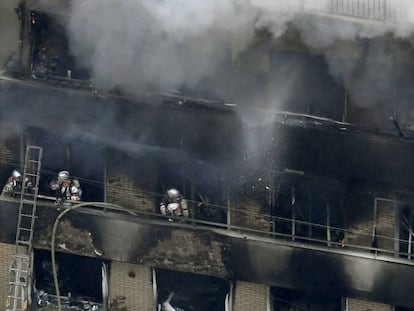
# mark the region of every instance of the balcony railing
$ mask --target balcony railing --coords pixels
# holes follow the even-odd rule
[[[315,13],[348,17],[360,19],[392,23],[410,23],[414,18],[414,14],[412,14],[414,10],[413,5],[407,0],[298,0],[289,2],[289,9],[295,11],[299,10],[308,13]]]
[[[323,248],[327,251],[334,251],[341,250],[347,252],[351,251],[354,255],[358,253],[362,256],[369,254],[375,258],[380,255],[385,256],[390,260],[397,259],[411,264],[414,257],[413,247],[414,243],[412,230],[410,225],[408,239],[371,233],[329,225],[259,213],[243,209],[221,205],[207,204],[204,208],[220,211],[226,213],[240,214],[250,219],[262,220],[260,224],[269,223],[258,229],[254,224],[251,228],[246,224],[235,225],[228,223],[226,219],[221,221],[198,218],[199,214],[197,210],[202,202],[187,200],[190,212],[190,217],[181,219],[170,215],[164,216],[157,212],[153,211],[125,208],[118,205],[105,203],[101,204],[82,202],[93,209],[98,209],[108,213],[108,217],[113,217],[112,212],[126,213],[130,217],[164,220],[169,224],[169,220],[175,222],[175,226],[212,228],[210,229],[225,229],[258,238],[273,238],[276,243],[285,243],[307,248]],[[154,203],[158,202],[163,195],[158,193],[139,191],[138,196],[144,193],[148,198],[152,198]],[[44,205],[48,201],[54,201],[53,197],[39,195],[40,202]],[[359,241],[348,241],[347,236],[358,237]],[[379,241],[379,244],[373,243],[369,246],[365,241]],[[390,248],[386,245],[398,245],[398,248]],[[3,196],[1,200],[10,200]],[[129,190],[134,195],[135,191]]]
[[[410,10],[408,0],[329,0],[328,13],[335,15],[350,16],[350,17],[373,20],[395,23],[410,23]]]

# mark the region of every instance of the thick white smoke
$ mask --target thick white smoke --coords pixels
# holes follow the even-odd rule
[[[286,1],[266,0],[73,0],[68,25],[71,51],[83,65],[90,69],[95,83],[98,87],[106,89],[119,88],[131,94],[138,94],[150,88],[165,89],[196,86],[212,75],[225,63],[244,51],[250,45],[255,30],[266,29],[276,37],[283,35],[289,22],[300,31],[302,41],[311,48],[319,50],[326,58],[332,75],[350,91],[358,93],[353,82],[355,68],[361,68],[361,57],[345,61],[341,58],[343,51],[337,48],[338,42],[353,41],[357,39],[378,37],[391,32],[396,36],[408,37],[412,30],[409,24],[414,24],[414,6],[406,0],[380,0],[368,1],[364,7],[352,0],[335,1],[331,0],[292,0]],[[373,75],[380,73],[381,83],[377,84],[379,90],[389,82],[384,72],[390,67],[389,58],[382,48],[373,51],[369,49],[361,52],[363,63],[369,57],[375,60],[358,77],[359,85],[370,85]],[[288,77],[286,88],[279,76],[277,88],[269,82],[264,96],[257,101],[268,101],[271,97],[274,102],[264,104],[276,106],[290,94],[292,85],[297,88],[297,83],[292,83],[292,77],[298,77],[299,68]],[[275,94],[275,90],[283,90],[283,94]],[[353,20],[350,15],[358,17]]]
[[[140,88],[145,89],[150,86],[165,88],[173,88],[185,85],[191,87],[207,76],[211,75],[219,67],[221,63],[239,51],[243,50],[250,41],[256,28],[268,27],[277,36],[283,33],[287,23],[301,10],[300,1],[290,1],[288,6],[283,1],[255,0],[231,0],[227,1],[215,0],[171,0],[167,1],[139,0],[73,0],[69,24],[70,41],[73,54],[92,70],[93,77],[98,85],[105,88],[120,87],[132,92]]]

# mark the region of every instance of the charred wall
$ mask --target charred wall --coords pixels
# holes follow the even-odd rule
[[[377,246],[390,250],[395,249],[394,242],[376,236],[398,238],[399,209],[391,202],[372,210],[376,197],[398,198],[403,191],[406,197],[412,196],[411,176],[414,172],[412,160],[414,149],[410,136],[412,113],[410,105],[413,62],[408,58],[413,49],[406,43],[387,36],[372,40],[359,39],[352,43],[339,42],[335,47],[315,54],[276,49],[271,33],[257,32],[254,42],[230,64],[226,64],[218,74],[204,80],[187,93],[231,100],[240,104],[240,110],[217,109],[180,100],[146,95],[134,100],[121,96],[104,95],[84,81],[78,90],[73,90],[71,81],[43,80],[34,74],[30,80],[10,82],[2,78],[0,88],[0,120],[15,123],[23,128],[22,132],[7,133],[0,150],[0,161],[8,162],[0,166],[0,176],[4,181],[13,165],[19,166],[19,149],[16,136],[22,134],[18,144],[34,144],[45,147],[44,169],[51,172],[43,175],[41,189],[47,193],[48,179],[57,171],[64,168],[82,179],[86,201],[106,200],[132,209],[151,212],[157,209],[160,194],[172,186],[179,188],[192,203],[191,212],[198,217],[270,232],[304,234],[310,237],[329,239],[325,231],[316,232],[310,227],[276,223],[269,216],[290,217],[325,225],[329,224],[354,231],[346,236],[347,242],[365,246]],[[221,277],[244,274],[226,266],[228,255],[209,233],[201,234],[196,238],[190,233],[177,230],[173,233],[145,232],[145,251],[137,250],[135,238],[128,237],[121,246],[105,245],[103,237],[117,221],[104,221],[93,241],[75,217],[61,225],[60,243],[79,253],[92,256],[104,249],[104,256],[121,260],[126,259],[199,273],[209,273]],[[352,122],[361,126],[304,120],[290,120],[286,115],[278,119],[268,113],[274,110],[286,110]],[[45,224],[38,247],[48,247],[50,224]],[[12,241],[11,224],[7,223],[1,230],[1,238]],[[211,210],[199,206],[198,201],[218,205],[216,215],[212,216]],[[264,113],[253,116],[246,106],[253,106]],[[164,260],[175,252],[180,255],[180,261]],[[371,77],[381,88],[371,91]],[[143,234],[142,230],[134,228],[130,232],[133,236]],[[375,72],[389,72],[390,81]],[[16,27],[11,27],[10,34],[17,38]],[[125,255],[122,250],[123,245],[131,250]],[[41,47],[41,40],[35,43],[37,50]],[[58,75],[68,72],[63,66]],[[0,49],[0,63],[5,52]],[[153,233],[159,240],[151,239]],[[7,46],[7,53],[14,52]]]
[[[84,210],[68,216],[64,221],[71,226],[65,225],[58,230],[57,251],[138,264],[142,264],[165,269],[208,275],[224,279],[250,282],[292,289],[314,295],[321,295],[328,298],[351,297],[358,297],[390,304],[410,307],[414,306],[414,302],[409,294],[412,269],[408,262],[393,262],[392,257],[377,256],[374,260],[370,254],[339,249],[330,249],[274,239],[263,239],[226,230],[212,230],[206,227],[180,226],[163,221],[152,221],[114,213],[103,214],[92,210]],[[47,227],[53,222],[57,214],[53,207],[39,206],[39,216],[35,230],[35,248],[50,248],[50,231]],[[10,203],[1,200],[1,213],[7,213],[9,223],[17,216],[16,207],[18,202]],[[1,227],[4,231],[5,217],[1,217]],[[11,224],[10,235],[15,232],[15,225]],[[86,241],[79,241],[83,235]],[[78,238],[73,239],[71,232]],[[392,287],[388,286],[392,280]]]
[[[293,116],[283,116],[268,124],[249,124],[241,112],[219,109],[188,102],[179,103],[171,98],[147,97],[138,102],[83,90],[56,88],[38,82],[2,80],[1,103],[2,121],[13,122],[25,129],[21,142],[9,130],[3,141],[15,155],[6,162],[14,162],[21,144],[38,144],[45,148],[44,169],[51,174],[65,168],[84,180],[86,200],[106,200],[119,204],[151,211],[158,205],[159,196],[168,187],[178,187],[188,200],[197,202],[206,199],[211,203],[224,207],[230,202],[230,220],[233,225],[245,225],[266,231],[275,230],[268,215],[291,217],[292,193],[296,192],[298,203],[307,220],[322,224],[326,222],[326,204],[330,204],[330,214],[337,218],[336,225],[355,229],[361,221],[360,215],[368,215],[365,224],[370,222],[373,199],[377,196],[391,197],[400,192],[412,193],[410,176],[414,169],[411,159],[414,149],[410,139],[372,132],[348,125],[340,126],[305,120],[298,120]],[[226,222],[227,210],[218,208],[213,218],[220,222]],[[190,208],[203,219],[205,211],[196,204]],[[41,188],[46,191],[50,176],[43,175]],[[284,173],[288,170],[300,172],[303,176],[290,177]],[[56,116],[64,114],[63,126]],[[321,180],[317,182],[308,182],[312,178]],[[261,115],[256,113],[255,117],[259,122]],[[354,213],[361,208],[364,213]],[[9,170],[8,163],[3,169]]]

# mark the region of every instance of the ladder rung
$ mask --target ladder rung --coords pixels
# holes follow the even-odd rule
[[[28,253],[22,254],[24,253],[19,253],[23,255],[21,256],[27,256],[29,255],[25,255]],[[17,246],[20,246],[18,243]],[[28,260],[28,259],[27,258],[27,260]],[[25,262],[25,264],[26,264],[26,263]]]
[[[15,268],[10,268],[10,271],[19,271],[23,273],[28,273],[29,271],[28,270],[24,270]]]
[[[24,200],[23,198],[23,203],[26,204],[34,204],[35,202],[34,198],[33,200],[32,200],[25,198]]]
[[[20,214],[21,217],[36,218],[38,217],[30,214]]]
[[[26,148],[26,150],[31,150],[29,149],[34,150],[41,150],[42,148],[43,147],[39,147],[34,145],[27,145]]]
[[[35,174],[27,173],[24,175],[29,176],[36,177],[39,175]]]
[[[13,257],[15,258],[19,258],[28,259],[31,258],[27,255],[22,255],[14,254]]]
[[[20,240],[16,241],[20,244],[25,245],[29,245],[32,244],[28,241]]]
[[[40,161],[34,160],[27,160],[27,162],[36,163],[40,163]]]
[[[23,224],[19,224],[21,225],[17,228],[17,230],[26,231],[33,231],[33,227],[32,229],[31,224],[26,224],[28,225]]]
[[[30,228],[19,227],[18,230],[27,231],[32,232],[30,231],[34,231]]]
[[[14,282],[13,281],[9,282],[10,285],[14,285],[26,287],[27,285],[27,283],[25,282]]]
[[[34,229],[32,227],[28,225],[29,226],[25,226],[21,224],[19,228],[18,227],[18,231],[19,229],[23,231],[30,231]]]
[[[16,299],[26,300],[26,298],[24,297],[17,297],[9,295],[6,297]]]
[[[20,245],[30,245],[33,244],[29,241],[23,240],[18,240],[17,244],[18,243]]]

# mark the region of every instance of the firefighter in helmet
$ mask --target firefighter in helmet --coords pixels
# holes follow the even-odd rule
[[[81,187],[78,179],[71,179],[68,171],[60,171],[58,174],[57,179],[53,180],[50,185],[51,189],[56,192],[56,204],[64,203],[68,203],[71,201],[81,201],[82,193]]]
[[[22,178],[22,174],[17,170],[13,170],[11,176],[9,177],[7,182],[3,188],[2,193],[7,195],[14,196],[18,194],[22,191],[22,184],[23,186]],[[33,191],[33,185],[29,178],[25,178],[24,185],[24,191],[27,193],[32,193]]]
[[[186,200],[182,196],[178,190],[173,188],[167,189],[166,195],[162,199],[160,205],[160,211],[162,215],[177,217],[183,217],[188,218],[189,216],[188,206]],[[171,217],[169,220],[172,221]]]

